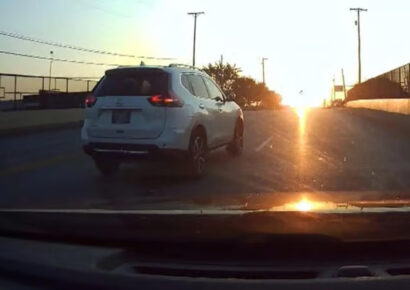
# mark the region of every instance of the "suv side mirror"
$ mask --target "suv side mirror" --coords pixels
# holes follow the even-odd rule
[[[224,100],[219,96],[218,96],[214,98],[215,101],[220,102],[224,102]]]

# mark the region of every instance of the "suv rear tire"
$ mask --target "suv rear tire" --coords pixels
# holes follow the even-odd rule
[[[190,140],[189,147],[188,166],[189,174],[194,177],[200,177],[204,174],[206,162],[207,152],[207,144],[205,134],[200,130],[195,130],[192,134]]]
[[[233,139],[229,145],[228,145],[227,149],[230,155],[236,157],[241,155],[243,150],[243,126],[241,122],[239,120],[236,124],[234,131],[234,135]]]
[[[114,175],[119,169],[120,165],[120,163],[119,161],[107,158],[99,157],[95,157],[94,160],[95,164],[97,168],[103,176],[107,176],[106,177]]]

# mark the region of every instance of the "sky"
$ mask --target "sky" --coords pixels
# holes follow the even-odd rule
[[[343,67],[347,86],[357,83],[357,40],[356,13],[349,11],[351,7],[368,8],[361,15],[362,45],[362,79],[365,80],[410,62],[410,40],[408,36],[410,1],[406,0],[285,0],[280,1],[258,0],[249,1],[227,0],[23,0],[1,0],[0,19],[0,31],[15,33],[40,39],[94,49],[146,56],[176,58],[171,61],[145,60],[148,65],[165,65],[171,62],[192,64],[193,18],[186,12],[205,11],[204,15],[199,16],[197,24],[197,67],[218,61],[222,54],[224,61],[235,64],[242,69],[242,74],[262,81],[261,58],[269,58],[265,63],[266,85],[281,94],[286,105],[320,105],[325,98],[329,98],[333,80],[341,85],[341,71]],[[116,63],[125,65],[140,64],[140,59],[95,54],[38,44],[0,36],[0,50],[43,56],[49,56],[52,49],[56,58],[61,58],[93,62]],[[48,75],[49,61],[0,54],[0,72],[21,74]],[[86,65],[56,62],[53,66],[52,76],[100,77],[109,66]]]

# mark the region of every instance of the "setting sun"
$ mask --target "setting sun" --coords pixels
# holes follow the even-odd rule
[[[283,90],[282,94],[283,96],[283,103],[290,106],[294,108],[298,108],[305,107],[303,108],[314,107],[320,107],[323,102],[323,96],[327,94],[320,93],[320,89],[312,89],[312,88],[308,91],[302,90],[296,91],[295,88],[288,88]]]
[[[299,211],[307,212],[308,211],[312,210],[313,206],[313,203],[306,199],[304,199],[295,204],[295,208]]]

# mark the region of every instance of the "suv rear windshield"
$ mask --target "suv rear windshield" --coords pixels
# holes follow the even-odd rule
[[[118,69],[116,70],[107,71],[106,74],[94,91],[94,95],[97,97],[104,96],[148,96],[167,93],[168,85],[168,74],[161,70],[155,69]]]

